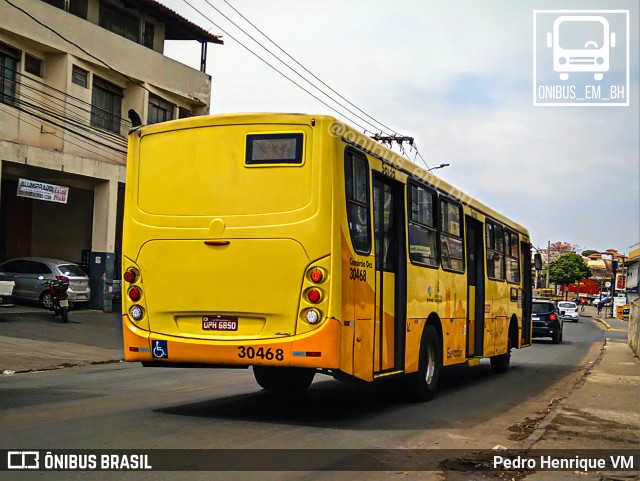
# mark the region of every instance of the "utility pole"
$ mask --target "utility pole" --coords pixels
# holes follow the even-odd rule
[[[547,254],[546,265],[546,288],[549,288],[549,275],[550,255],[550,239],[548,242]],[[555,292],[554,290],[554,294],[555,296]]]

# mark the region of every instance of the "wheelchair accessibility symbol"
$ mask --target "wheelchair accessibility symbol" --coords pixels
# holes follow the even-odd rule
[[[167,341],[155,340],[153,344],[152,354],[154,358],[168,358],[168,352]]]

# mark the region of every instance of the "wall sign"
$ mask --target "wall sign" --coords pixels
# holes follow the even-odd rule
[[[69,187],[61,186],[20,178],[18,182],[17,196],[41,200],[66,204],[68,197]]]

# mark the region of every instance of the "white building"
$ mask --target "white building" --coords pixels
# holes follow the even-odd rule
[[[211,78],[205,72],[206,48],[208,43],[222,44],[221,40],[153,0],[1,0],[0,6],[0,261],[19,256],[39,256],[59,258],[83,264],[89,269],[92,289],[91,307],[110,309],[111,278],[119,276],[118,253],[120,246],[127,143],[127,136],[131,123],[127,117],[128,109],[135,109],[145,123],[153,123],[182,117],[209,113]],[[201,71],[191,68],[163,55],[164,40],[195,40],[202,44]],[[60,186],[56,201],[41,200],[49,195],[48,185]]]

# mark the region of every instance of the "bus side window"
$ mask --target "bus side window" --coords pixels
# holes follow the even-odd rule
[[[506,261],[506,278],[508,282],[518,284],[520,283],[519,251],[519,242],[517,233],[505,231]]]
[[[366,158],[351,151],[347,150],[345,157],[345,175],[346,203],[347,217],[352,244],[355,251],[361,254],[369,254],[371,249],[370,220],[369,170]]]
[[[447,270],[464,273],[464,250],[461,224],[462,216],[462,210],[460,206],[445,200],[441,200],[440,208],[441,218],[441,230],[440,234],[442,267]]]
[[[409,234],[409,253],[411,261],[417,264],[434,267],[439,265],[438,258],[436,217],[437,199],[436,194],[417,185],[409,184],[410,205]]]
[[[487,274],[489,278],[496,280],[505,280],[504,257],[504,230],[502,226],[494,222],[487,221],[486,226],[486,246],[487,268]]]

